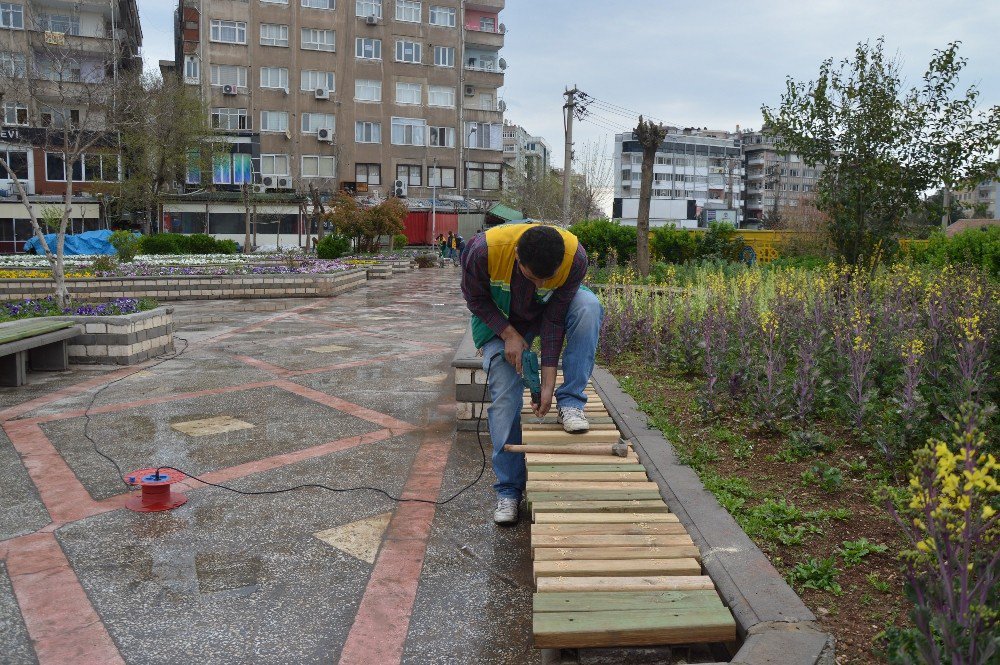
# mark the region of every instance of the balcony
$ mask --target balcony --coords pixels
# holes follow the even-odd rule
[[[502,71],[494,70],[466,65],[464,78],[466,85],[471,85],[477,88],[494,89],[504,86],[504,75]]]
[[[472,11],[494,12],[497,13],[501,11],[505,8],[505,0],[471,0],[466,3],[466,9]]]
[[[480,29],[478,25],[474,27],[470,25],[466,28],[465,39],[466,43],[477,46],[483,46],[498,49],[504,46],[504,33],[498,29],[488,30]]]

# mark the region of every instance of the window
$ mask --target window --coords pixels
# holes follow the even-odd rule
[[[381,40],[369,38],[356,38],[356,57],[363,59],[382,60],[381,47]]]
[[[260,160],[260,172],[262,176],[287,176],[289,173],[289,159],[288,155],[278,154],[262,154]]]
[[[80,36],[80,20],[79,16],[52,14],[40,13],[35,16],[35,22],[36,28],[40,31],[45,31]]]
[[[40,115],[41,125],[44,127],[62,128],[66,126],[67,121],[73,126],[78,126],[80,122],[80,113],[78,109],[55,109],[49,108],[42,111]]]
[[[335,0],[301,0],[301,7],[332,10],[336,9],[336,4]]]
[[[335,76],[334,72],[328,72],[312,70],[302,70],[300,78],[300,88],[304,91],[313,91],[317,89],[323,89],[331,92],[335,91]]]
[[[491,190],[500,190],[500,177],[501,165],[488,163],[474,162],[466,162],[466,187],[470,189]]]
[[[79,156],[72,166],[72,181],[79,182],[117,181],[120,177],[118,156],[114,154],[85,154]],[[62,153],[46,153],[46,181],[66,181],[65,161]]]
[[[288,90],[288,69],[275,67],[261,67],[260,72],[260,84],[261,88],[283,89]]]
[[[228,65],[210,65],[210,85],[218,87],[231,85],[242,88],[247,88],[247,67]]]
[[[369,185],[381,185],[381,169],[379,164],[356,164],[355,170],[356,172],[355,179],[357,183],[366,183]]]
[[[289,29],[287,25],[271,24],[262,23],[260,26],[260,44],[266,46],[271,46],[288,47],[289,43]]]
[[[396,9],[395,18],[400,21],[417,23],[421,22],[422,8],[422,3],[418,0],[396,0]]]
[[[25,151],[21,151],[6,149],[0,149],[0,158],[4,159],[16,178],[23,181],[29,179],[28,158],[28,153]],[[9,180],[11,176],[4,170],[0,172],[0,180]]]
[[[302,177],[315,178],[335,178],[335,157],[331,156],[305,155],[302,158],[302,164],[301,173]]]
[[[466,133],[467,139],[466,143],[469,148],[474,148],[498,150],[502,150],[501,126],[497,124],[470,122],[466,122]]]
[[[28,110],[27,106],[18,102],[4,102],[2,106],[3,120],[4,124],[11,125],[28,125]],[[0,177],[3,177],[3,173],[0,171]]]
[[[221,107],[219,108],[213,108],[211,114],[212,127],[216,129],[227,130],[246,130],[250,128],[246,109]]]
[[[421,146],[425,145],[426,138],[426,121],[422,119],[410,118],[392,117],[392,124],[391,143],[395,145],[410,145]]]
[[[322,128],[334,130],[336,125],[335,115],[326,113],[302,113],[302,133],[315,134],[318,130]]]
[[[191,83],[198,83],[200,80],[200,61],[197,55],[186,55],[184,59],[184,73],[185,81]]]
[[[46,153],[46,180],[51,182],[54,181],[66,181],[65,164],[62,154]]]
[[[422,167],[418,165],[406,165],[402,164],[397,166],[397,170],[396,179],[402,181],[410,186],[421,186],[422,182]]]
[[[219,153],[212,156],[213,184],[227,184],[240,185],[252,183],[252,160],[250,155],[239,153]],[[189,183],[191,176],[195,175],[195,171],[190,166],[191,162],[189,157]],[[200,172],[197,172],[197,182],[201,181]]]
[[[25,78],[27,73],[26,70],[26,58],[24,53],[0,52],[0,74],[10,77],[17,78]]]
[[[365,80],[357,79],[355,87],[355,101],[372,102],[381,102],[381,88],[382,82],[377,80]]]
[[[455,61],[455,47],[435,46],[434,49],[434,64],[437,66],[450,67],[454,67]]]
[[[456,169],[451,167],[428,167],[428,187],[435,187],[454,188],[456,185]]]
[[[14,3],[0,3],[0,28],[17,29],[24,29],[24,16],[23,5]]]
[[[420,105],[422,102],[422,85],[418,83],[396,83],[396,103],[406,105]]]
[[[429,86],[428,91],[428,106],[453,108],[455,106],[456,96],[455,88],[444,86]]]
[[[381,122],[356,121],[356,143],[381,143]]]
[[[485,32],[496,33],[496,17],[490,16],[488,17],[481,17],[480,19],[479,30]]]
[[[335,51],[335,32],[332,30],[325,30],[310,28],[301,28],[301,50]]]
[[[239,21],[232,21],[213,19],[210,23],[210,40],[214,42],[241,44],[246,44],[246,23]]]
[[[403,40],[396,40],[396,62],[420,63],[422,60],[422,47],[420,43]]]
[[[454,148],[456,133],[454,128],[448,127],[429,127],[429,145],[433,147],[441,147]]]
[[[356,16],[362,17],[375,16],[378,18],[382,18],[382,0],[356,0]]]
[[[449,27],[456,27],[456,8],[432,6],[430,7],[429,20],[429,24],[438,26]]]
[[[288,130],[288,113],[283,111],[261,111],[261,119],[260,132],[284,132]]]

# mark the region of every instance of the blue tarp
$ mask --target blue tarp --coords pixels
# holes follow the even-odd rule
[[[64,243],[64,255],[68,256],[77,255],[113,255],[117,253],[108,240],[113,231],[107,230],[97,230],[74,235],[66,235]],[[45,254],[38,237],[33,237],[24,243],[24,251],[39,254]],[[51,251],[56,251],[57,234],[46,234],[45,239]]]

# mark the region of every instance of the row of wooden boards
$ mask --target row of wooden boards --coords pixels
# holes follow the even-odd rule
[[[596,392],[588,386],[587,416],[592,428],[587,434],[566,434],[553,415],[539,420],[531,412],[526,394],[522,420],[522,442],[553,447],[553,452],[525,454],[528,472],[526,496],[532,519],[531,546],[536,592],[533,596],[533,634],[536,648],[591,648],[666,645],[735,641],[735,620],[722,602],[710,578],[702,574],[699,551],[684,528],[663,502],[656,484],[649,481],[646,471],[631,448],[625,457],[611,455],[611,447],[621,436]],[[587,454],[557,452],[559,446],[571,446],[578,451],[583,444]]]

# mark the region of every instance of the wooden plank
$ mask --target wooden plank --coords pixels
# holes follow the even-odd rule
[[[588,560],[615,559],[621,560],[650,558],[648,559],[693,558],[700,561],[700,554],[698,549],[694,544],[668,547],[608,547],[586,548],[539,548],[534,551],[534,560],[573,560],[577,559]]]
[[[623,464],[628,462],[639,463],[639,459],[635,452],[629,452],[625,458],[614,455],[595,455],[535,453],[526,454],[526,462],[529,466],[535,464]]]
[[[643,482],[648,480],[645,472],[581,472],[577,473],[569,472],[539,472],[528,469],[528,482],[537,481],[564,481],[587,482]]]
[[[540,613],[533,616],[534,644],[536,648],[590,648],[724,642],[734,641],[736,637],[735,623],[731,614],[725,609],[681,610],[648,610]]]
[[[570,481],[548,480],[527,480],[526,485],[526,492],[541,491],[545,492],[623,489],[632,490],[657,490],[658,486],[654,483],[649,481],[609,481],[605,482],[595,481]]]
[[[675,523],[679,521],[677,515],[670,513],[648,513],[626,512],[615,513],[599,512],[590,512],[568,513],[549,512],[537,515],[534,520],[536,524],[601,524],[632,523]]]
[[[693,590],[687,591],[613,592],[547,593],[533,593],[533,613],[556,612],[626,611],[631,610],[656,610],[686,608],[703,608],[714,609],[724,606],[715,590]]]
[[[610,444],[617,443],[621,437],[617,430],[596,430],[578,433],[568,433],[563,430],[548,431],[530,430],[522,432],[522,442],[526,444],[533,443],[559,443],[563,442],[582,443],[606,443]]]
[[[540,501],[592,501],[597,500],[602,501],[613,500],[624,501],[636,499],[656,499],[660,497],[659,492],[655,490],[630,490],[626,489],[610,490],[584,490],[578,491],[564,490],[551,492],[537,491],[530,491],[527,496],[529,502]]]
[[[626,472],[628,473],[641,472],[645,473],[645,467],[638,464],[563,465],[557,464],[545,465],[530,464],[527,469],[529,473],[535,472],[548,473],[570,472],[571,473],[593,473],[597,472],[616,473]]]
[[[704,590],[714,590],[714,584],[709,576],[640,576],[636,577],[550,577],[538,579],[538,593],[565,592],[615,591],[624,592],[647,591]]]
[[[547,415],[540,419],[532,416],[530,423],[525,421],[522,426],[530,424],[531,425],[556,425],[561,427],[555,415]],[[613,419],[609,416],[603,417],[596,416],[592,417],[588,417],[588,421],[591,425],[598,424],[605,424],[614,425]]]
[[[554,454],[570,454],[613,455],[612,444],[588,443],[576,444],[568,443],[532,444],[508,444],[504,446],[504,450],[517,453]]]
[[[554,421],[552,422],[526,422],[522,423],[522,429],[524,432],[535,431],[564,431],[562,425]],[[605,423],[595,422],[597,419],[588,418],[588,422],[590,427],[590,431],[598,431],[611,430],[618,431],[617,426],[612,422]]]
[[[674,558],[669,559],[595,560],[535,560],[533,568],[533,578],[536,584],[539,578],[556,576],[567,577],[626,577],[671,575],[694,576],[702,573],[700,563],[693,558]]]
[[[658,535],[687,534],[686,528],[678,521],[673,522],[637,523],[581,524],[531,524],[531,532],[532,538],[543,535]]]
[[[672,534],[670,535],[540,535],[532,539],[531,545],[532,549],[551,547],[558,548],[609,547],[626,546],[639,547],[643,546],[654,547],[685,546],[694,545],[688,534]]]
[[[642,513],[666,513],[670,511],[661,498],[649,500],[610,501],[606,500],[569,501],[534,501],[531,505],[532,519],[537,519],[539,515],[546,513],[569,513],[580,512],[617,513],[621,512]]]

